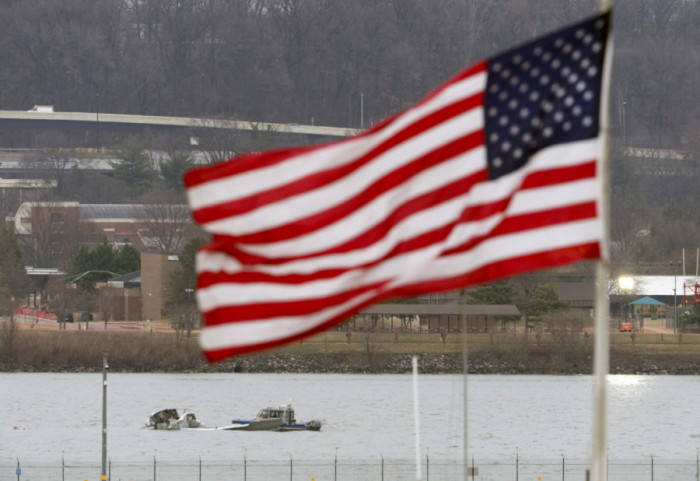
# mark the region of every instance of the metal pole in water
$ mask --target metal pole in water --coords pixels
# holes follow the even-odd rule
[[[415,448],[416,450],[416,480],[420,481],[422,479],[420,461],[420,436],[419,413],[419,403],[418,380],[418,359],[415,355],[412,357],[413,387],[414,409]]]
[[[107,374],[108,364],[107,359],[109,351],[104,349],[103,354],[103,389],[102,412],[102,452],[101,475],[102,481],[107,481],[107,472],[106,468],[107,460]]]
[[[154,454],[153,459],[153,480],[156,481],[156,458]]]
[[[565,461],[563,453],[562,455],[562,481],[564,481],[565,477]]]

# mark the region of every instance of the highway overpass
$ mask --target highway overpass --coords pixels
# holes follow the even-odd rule
[[[330,137],[347,137],[357,134],[359,130],[346,128],[308,125],[259,122],[244,121],[229,119],[215,119],[180,117],[154,116],[102,113],[16,111],[0,110],[0,128],[51,129],[82,130],[134,130],[144,127],[178,129],[198,129],[207,128],[251,131],[255,130],[272,131],[280,133],[314,135]]]

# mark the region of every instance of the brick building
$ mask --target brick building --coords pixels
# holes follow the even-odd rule
[[[143,253],[141,256],[141,285],[142,313],[144,319],[149,319],[153,321],[159,321],[163,319],[163,306],[169,295],[169,284],[170,274],[179,268],[179,260],[177,255]]]
[[[24,202],[19,207],[14,217],[15,236],[28,254],[27,258],[36,267],[57,267],[52,262],[59,262],[69,257],[81,244],[102,242],[103,239],[116,247],[131,245],[140,252],[158,252],[177,253],[188,239],[197,234],[197,228],[191,220],[188,205],[89,204],[81,204],[77,202]]]

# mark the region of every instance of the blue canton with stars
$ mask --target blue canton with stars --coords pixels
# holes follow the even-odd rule
[[[551,145],[593,138],[598,135],[603,62],[611,14],[606,13],[559,31],[490,59],[488,65],[488,79],[484,96],[485,138],[490,179],[495,179],[520,168],[536,152]]]

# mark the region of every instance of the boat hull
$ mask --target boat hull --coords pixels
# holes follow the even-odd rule
[[[280,419],[247,420],[240,420],[234,419],[231,426],[218,429],[232,430],[255,431],[266,431],[277,430],[283,426],[283,421]]]

